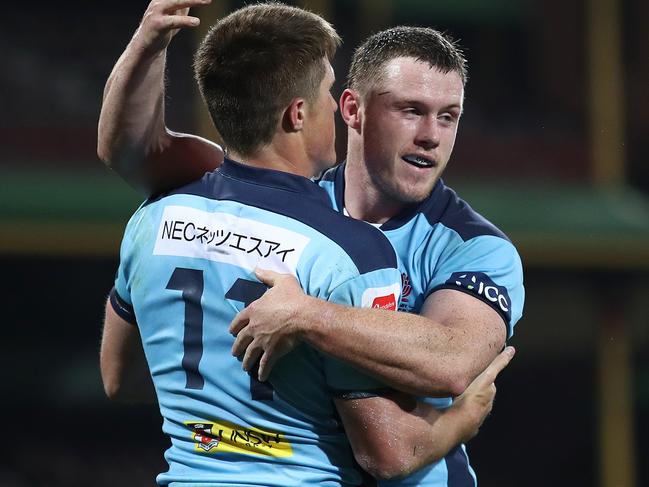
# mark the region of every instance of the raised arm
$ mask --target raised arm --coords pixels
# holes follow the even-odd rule
[[[166,49],[178,29],[196,27],[200,19],[187,15],[190,7],[210,4],[211,0],[153,0],[149,5],[137,30],[113,69],[106,83],[98,128],[98,139],[97,152],[100,159],[140,192],[148,196],[176,187],[197,178],[214,169],[222,162],[223,152],[220,146],[201,137],[169,131],[165,125],[164,78]]]
[[[398,390],[421,396],[456,396],[462,393],[470,382],[482,371],[504,346],[506,335],[506,326],[499,314],[478,299],[456,290],[439,290],[427,298],[420,315],[376,309],[353,308],[324,301],[305,295],[293,277],[260,270],[257,277],[273,287],[264,296],[241,312],[232,323],[231,330],[237,337],[232,350],[234,355],[243,355],[243,367],[250,368],[258,359],[260,379],[265,380],[276,360],[290,348],[287,344],[301,339],[318,349],[368,372]]]
[[[427,404],[418,402],[404,394],[395,392],[385,396],[359,399],[336,399],[335,401],[357,461],[367,472],[379,479],[392,479],[406,476],[423,467],[441,459],[454,447],[472,438],[492,408],[496,390],[494,382],[499,372],[507,365],[514,355],[514,349],[508,346],[469,386],[463,394],[455,400],[452,406],[444,410],[438,410]]]

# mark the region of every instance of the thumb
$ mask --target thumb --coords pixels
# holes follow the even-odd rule
[[[256,277],[263,283],[270,287],[274,286],[278,278],[283,275],[279,273],[268,269],[255,268],[255,273]]]
[[[513,346],[508,346],[498,355],[494,359],[484,372],[485,378],[488,382],[493,382],[501,371],[507,366],[514,356],[515,350]]]

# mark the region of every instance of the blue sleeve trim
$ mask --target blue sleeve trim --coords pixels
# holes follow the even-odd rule
[[[373,389],[365,391],[350,391],[334,389],[329,390],[332,397],[344,400],[353,400],[376,397],[380,397],[385,395],[388,393],[393,392],[393,390],[388,388],[381,388],[377,389]]]
[[[462,292],[475,298],[483,302],[496,311],[502,319],[506,329],[506,338],[507,340],[512,337],[513,333],[512,327],[509,321],[509,319],[499,306],[480,295],[472,292],[464,288],[447,284],[443,284],[432,289],[425,298],[426,299],[432,294],[437,291],[443,289],[449,289],[457,291]]]
[[[114,286],[110,292],[109,296],[110,302],[115,312],[123,319],[127,322],[135,326],[137,325],[137,323],[133,307],[124,301],[118,294]]]

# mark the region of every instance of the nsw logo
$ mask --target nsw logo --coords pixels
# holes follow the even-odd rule
[[[488,275],[482,272],[457,272],[452,274],[446,282],[447,286],[459,287],[479,296],[496,307],[504,314],[508,321],[511,319],[511,302],[506,287],[496,285]]]

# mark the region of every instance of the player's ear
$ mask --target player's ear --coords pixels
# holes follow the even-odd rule
[[[356,130],[360,130],[362,123],[362,113],[360,109],[360,95],[355,91],[346,88],[341,95],[339,104],[342,118],[349,127]]]
[[[296,132],[302,130],[304,126],[306,104],[304,98],[294,98],[285,110],[282,119],[282,125],[285,131],[290,132]]]

